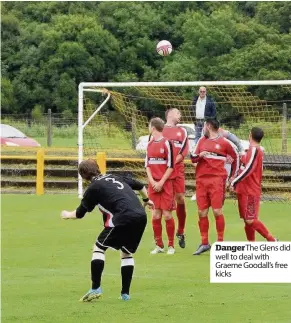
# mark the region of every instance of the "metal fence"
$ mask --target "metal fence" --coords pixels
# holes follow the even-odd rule
[[[27,136],[36,139],[44,147],[72,147],[77,148],[78,124],[78,118],[77,114],[67,117],[62,114],[53,113],[49,112],[34,118],[29,114],[2,114],[2,118],[1,123],[7,124],[16,128],[21,131]],[[96,141],[96,145],[101,148],[105,148],[114,149],[135,149],[139,137],[147,134],[146,126],[141,129],[137,129],[134,117],[130,123],[115,112],[110,112],[106,112],[98,115],[98,121],[91,126],[92,131],[91,140]],[[271,121],[265,123],[266,135],[266,141],[270,139],[275,151],[279,153],[286,153],[290,154],[291,130],[291,110],[287,108],[287,104],[282,104],[282,108],[279,114],[283,117],[276,124]],[[247,139],[247,129],[230,129],[235,132],[239,137],[243,134],[243,139]],[[245,124],[246,128],[250,125]],[[228,126],[227,124],[222,126]]]

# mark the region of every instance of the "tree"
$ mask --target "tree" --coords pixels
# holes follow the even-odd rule
[[[290,31],[291,6],[289,1],[285,2],[279,2],[273,1],[275,2],[258,2],[256,12],[255,18],[259,23],[264,25],[273,27],[281,33],[289,33]]]
[[[15,111],[16,106],[15,105],[16,103],[14,95],[14,91],[13,86],[10,81],[9,79],[3,78],[2,77],[1,84],[1,107],[2,113],[14,113]]]
[[[291,5],[287,2],[184,2],[56,2],[19,2],[7,1],[1,3],[2,67],[2,109],[23,112],[31,111],[35,105],[41,105],[45,111],[49,108],[56,112],[77,111],[77,87],[81,81],[166,81],[252,79],[281,79],[290,78],[291,70],[290,54],[291,42],[289,31]],[[175,49],[169,57],[160,57],[156,52],[156,44],[163,39],[169,40]],[[275,100],[288,97],[285,90],[276,92],[268,88],[262,95]],[[182,93],[187,96],[191,93]]]

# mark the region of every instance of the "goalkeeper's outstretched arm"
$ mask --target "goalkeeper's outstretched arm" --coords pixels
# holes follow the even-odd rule
[[[64,219],[80,219],[84,217],[87,212],[92,212],[95,207],[96,203],[94,202],[96,198],[95,195],[94,197],[95,192],[88,189],[85,193],[83,198],[79,206],[76,210],[72,211],[67,211],[65,210],[61,212],[61,218]],[[154,203],[149,199],[147,191],[145,185],[137,180],[127,177],[122,177],[123,182],[127,183],[133,190],[139,191],[140,194],[144,203],[144,207],[147,206],[150,208],[154,208]]]

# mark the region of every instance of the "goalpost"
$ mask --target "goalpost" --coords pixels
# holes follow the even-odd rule
[[[218,118],[221,122],[221,126],[237,135],[246,144],[251,126],[261,126],[265,132],[265,137],[262,142],[265,153],[263,192],[266,199],[283,200],[291,200],[291,183],[285,180],[286,169],[291,173],[291,151],[287,149],[286,142],[288,134],[291,138],[290,130],[291,124],[287,119],[286,112],[283,108],[284,103],[291,104],[291,80],[271,80],[269,81],[226,81],[182,82],[114,82],[99,83],[83,82],[79,84],[78,97],[78,163],[87,157],[96,158],[97,152],[106,152],[110,171],[118,173],[132,174],[145,180],[145,173],[143,167],[144,150],[137,142],[137,138],[147,135],[148,120],[153,116],[158,116],[164,118],[164,112],[169,108],[175,107],[181,110],[182,116],[181,124],[184,124],[187,129],[189,137],[193,139],[195,116],[192,99],[197,93],[200,86],[206,86],[208,95],[216,102]],[[194,191],[194,175],[193,166],[186,160],[186,189]],[[78,194],[81,198],[83,191],[82,177],[78,176]]]

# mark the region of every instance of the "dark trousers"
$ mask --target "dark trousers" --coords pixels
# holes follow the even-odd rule
[[[194,141],[196,145],[201,136],[203,127],[204,125],[204,119],[197,119],[195,123],[195,137]]]

